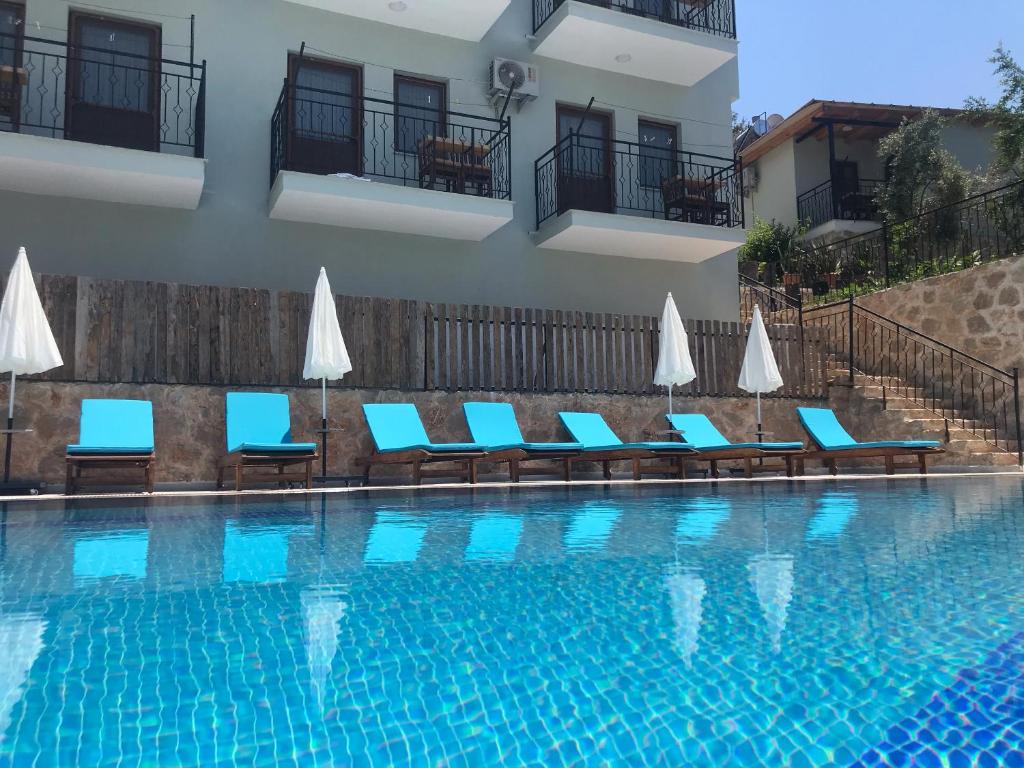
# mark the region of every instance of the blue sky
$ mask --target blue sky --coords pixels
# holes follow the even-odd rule
[[[999,92],[988,59],[1000,41],[1013,52],[1018,61],[1024,62],[1024,0],[847,0],[736,0],[740,43],[740,99],[733,107],[744,119],[766,111],[788,115],[812,98],[951,107],[960,107],[967,95],[993,97]]]

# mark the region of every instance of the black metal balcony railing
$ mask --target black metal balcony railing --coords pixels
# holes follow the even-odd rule
[[[620,11],[628,14],[645,17],[727,38],[736,39],[736,23],[735,0],[579,0],[588,4]],[[533,13],[534,33],[538,31],[551,15],[568,0],[534,0]]]
[[[630,142],[603,139],[580,134],[569,134],[535,162],[535,185],[538,228],[548,219],[571,209],[632,215],[725,227],[738,227],[744,224],[742,181],[739,162],[732,159],[652,147]]]
[[[280,170],[289,170],[322,175],[345,174],[409,186],[511,200],[510,169],[511,152],[510,121],[452,112],[439,116],[423,107],[293,85],[286,80],[273,115],[271,127],[271,186]]]
[[[860,179],[854,189],[851,185],[843,187],[835,186],[832,181],[827,181],[800,195],[797,199],[798,219],[810,229],[835,219],[854,221],[875,221],[877,216],[877,207],[875,203],[875,196],[879,187],[885,182],[878,180]]]
[[[0,34],[0,130],[125,148],[204,157],[206,62],[198,64],[148,57],[31,37]]]

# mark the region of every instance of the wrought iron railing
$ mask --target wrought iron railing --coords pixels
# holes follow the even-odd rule
[[[741,323],[750,323],[755,305],[759,307],[765,323],[769,325],[800,325],[802,306],[799,298],[791,296],[780,289],[769,286],[740,273],[739,278]]]
[[[199,64],[155,58],[27,36],[0,35],[0,131],[36,135],[147,151],[204,156],[206,77],[206,61]]]
[[[836,368],[842,368],[851,385],[859,373],[882,388],[882,401],[886,404],[888,395],[896,395],[946,420],[947,427],[952,424],[1001,449],[1018,455],[1018,463],[1024,464],[1021,436],[1019,372],[1002,370],[926,335],[857,304],[852,298],[804,310],[801,318],[805,329],[817,329]]]
[[[633,215],[726,227],[743,227],[742,177],[739,162],[732,159],[659,148],[631,142],[603,139],[583,134],[570,133],[535,162],[535,182],[537,225],[570,209]]]
[[[801,274],[805,287],[819,286],[814,299],[820,302],[829,302],[845,296],[855,296],[918,279],[952,272],[994,260],[1024,253],[1024,181],[1019,181],[894,224],[883,225],[874,231],[815,248],[809,248],[798,253],[793,266]]]
[[[736,23],[735,0],[578,0],[584,3],[620,11],[627,14],[650,18],[666,23],[697,30],[722,37],[736,39]],[[533,24],[535,33],[567,0],[534,0],[533,13]]]
[[[855,189],[838,187],[831,181],[827,181],[800,195],[797,199],[798,220],[811,229],[834,219],[857,221],[877,221],[877,206],[875,202],[875,196],[879,188],[884,182],[878,180],[860,179]]]
[[[511,152],[510,121],[453,112],[433,113],[414,105],[293,85],[286,80],[271,121],[271,186],[281,169],[324,175],[343,174],[380,181],[500,199],[511,199]]]

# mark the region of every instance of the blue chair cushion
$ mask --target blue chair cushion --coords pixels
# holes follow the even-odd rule
[[[556,452],[579,451],[584,447],[578,443],[530,443],[526,442],[519,427],[512,404],[506,403],[476,402],[467,402],[462,406],[473,441],[488,447],[492,451],[518,449],[535,452],[551,451]]]
[[[68,453],[73,455],[106,454],[125,455],[150,454],[154,452],[154,437],[152,407],[151,401],[134,400],[86,399],[82,401],[79,443],[67,446]]]
[[[684,440],[698,449],[730,447],[730,443],[714,425],[707,416],[700,414],[673,414],[666,417],[673,429],[681,433]]]
[[[288,395],[276,393],[242,392],[228,392],[226,396],[226,446],[229,453],[241,450],[242,445],[260,445],[262,450],[268,450],[266,446],[283,446],[290,448],[292,441],[290,421],[290,408]]]
[[[296,443],[276,444],[242,443],[234,450],[246,453],[308,454],[315,453],[317,448],[317,443]]]
[[[841,425],[832,409],[812,408],[803,407],[796,409],[801,422],[819,448],[826,451],[862,448],[870,449],[895,448],[904,448],[909,450],[938,448],[942,444],[937,441],[882,441],[859,443],[851,437]]]
[[[596,413],[574,412],[560,412],[559,417],[565,427],[572,437],[574,441],[580,443],[586,450],[610,450],[623,447],[623,442],[607,424],[602,415]]]
[[[487,449],[480,443],[455,443],[437,444],[431,442],[424,428],[415,405],[404,404],[363,404],[362,409],[369,429],[379,453],[397,452],[411,450],[422,450],[434,453],[459,452],[482,452]]]

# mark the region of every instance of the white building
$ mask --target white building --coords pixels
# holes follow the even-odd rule
[[[752,223],[757,218],[792,225],[799,221],[809,226],[807,238],[848,236],[876,229],[880,226],[873,203],[876,187],[885,179],[885,164],[879,156],[879,141],[898,127],[902,120],[919,118],[926,108],[921,107],[812,100],[799,110],[738,150],[744,166],[747,219]],[[948,120],[944,137],[945,147],[969,170],[985,170],[992,160],[992,130],[967,121],[960,110],[937,109]]]
[[[453,302],[652,313],[670,288],[688,316],[732,320],[737,314],[735,249],[743,238],[743,199],[730,141],[730,106],[738,94],[734,0],[105,0],[102,6],[65,0],[0,0],[0,254],[27,246],[39,271],[124,279],[308,289],[322,263],[341,293]],[[500,77],[517,81],[507,112]]]

